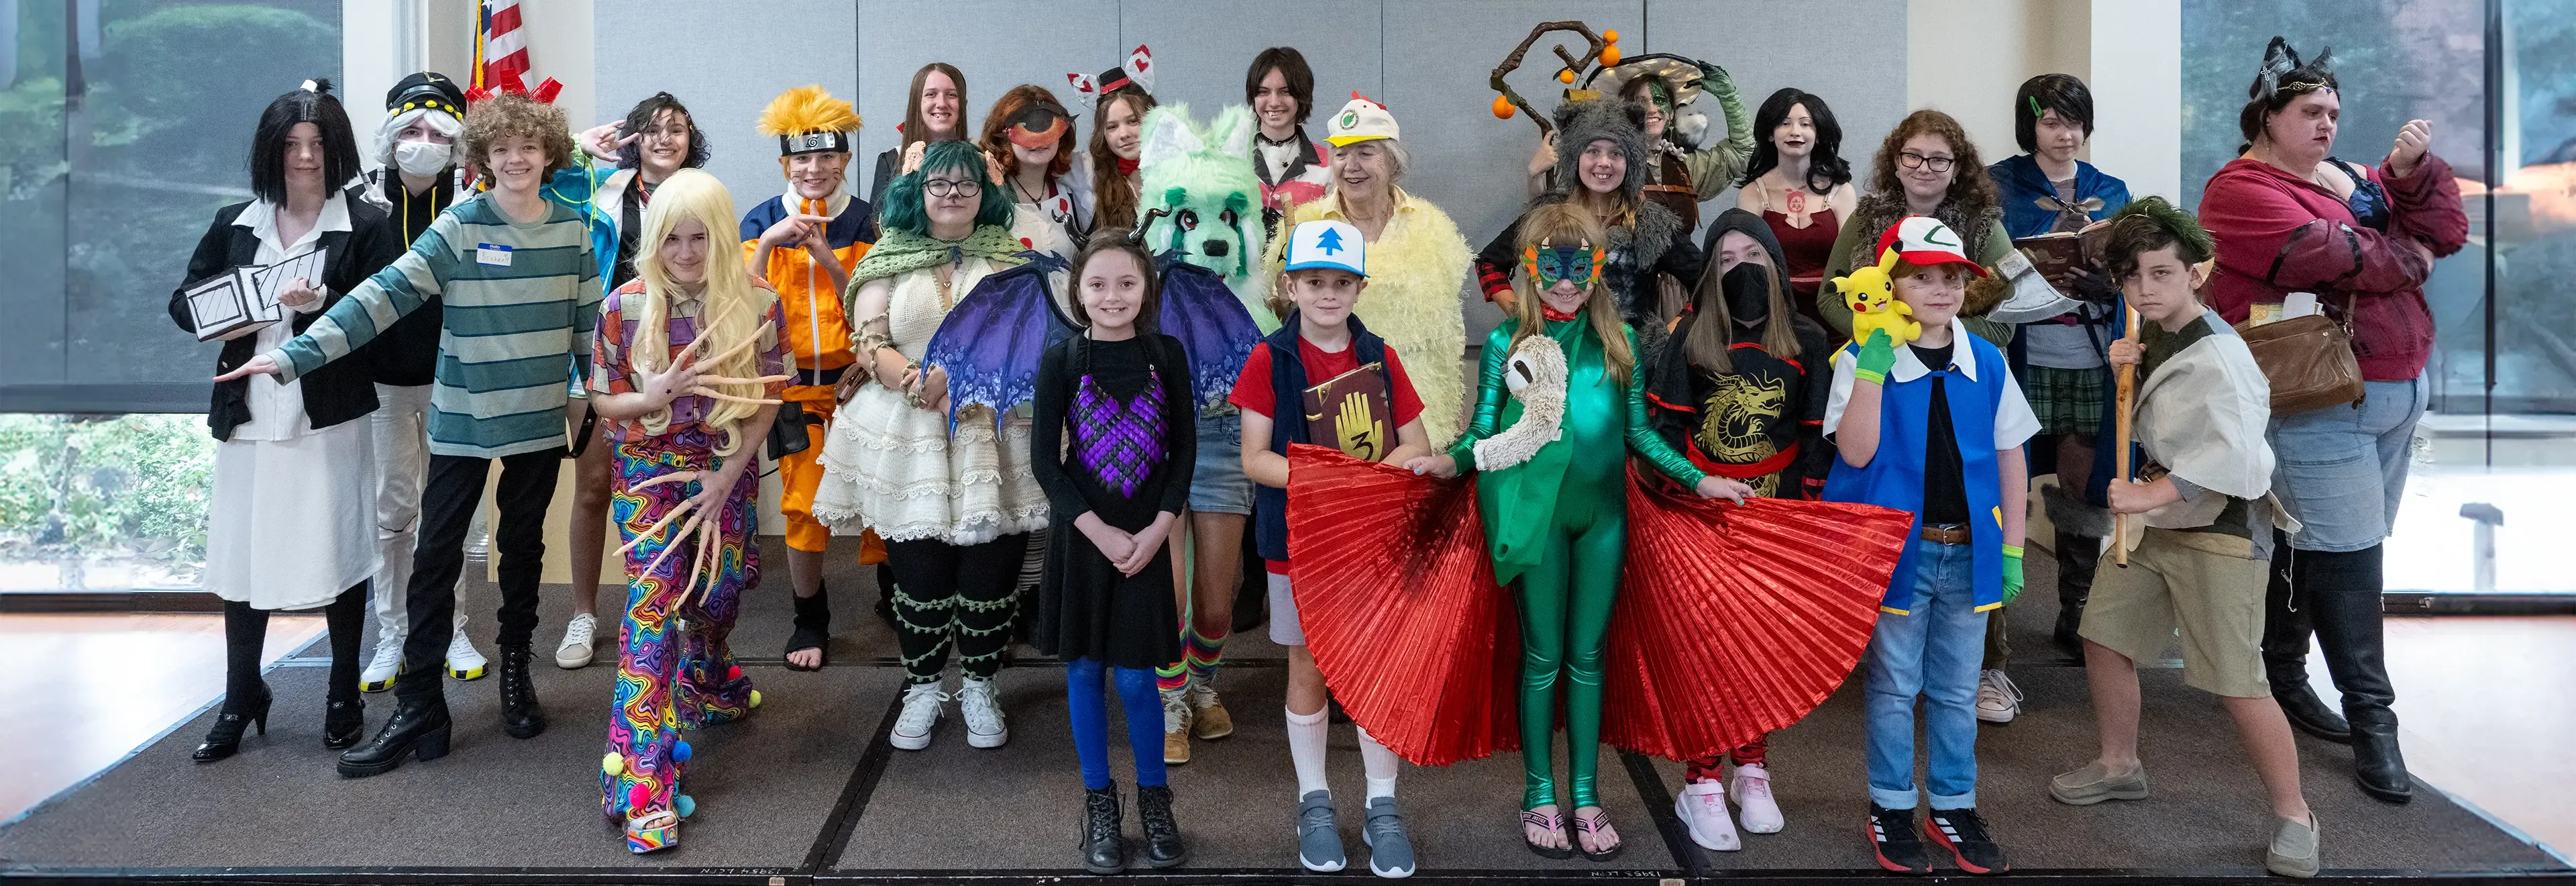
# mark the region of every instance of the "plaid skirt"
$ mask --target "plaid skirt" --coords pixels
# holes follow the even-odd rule
[[[2038,419],[2043,433],[2073,433],[2089,435],[2097,432],[2100,425],[2105,395],[2104,372],[2100,369],[2065,369],[2030,365],[2023,381],[2025,395]]]

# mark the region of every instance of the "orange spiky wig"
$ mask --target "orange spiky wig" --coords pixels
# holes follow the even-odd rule
[[[834,97],[820,85],[807,85],[791,89],[774,99],[756,121],[761,134],[778,137],[782,157],[811,152],[848,152],[853,150],[852,133],[861,127],[862,121],[851,102]]]

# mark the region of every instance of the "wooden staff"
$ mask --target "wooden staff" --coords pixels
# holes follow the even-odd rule
[[[1530,119],[1545,133],[1554,130],[1551,122],[1543,115],[1538,113],[1506,80],[1506,76],[1520,66],[1526,53],[1547,34],[1560,31],[1576,33],[1586,40],[1589,48],[1581,57],[1568,53],[1562,44],[1551,47],[1565,69],[1580,73],[1602,57],[1602,50],[1611,43],[1579,20],[1541,22],[1489,75],[1489,87]]]
[[[2115,424],[2115,482],[2125,483],[2130,481],[2136,364],[2132,362],[2119,366],[2117,376]],[[2113,550],[2116,565],[2125,569],[2128,565],[2128,552],[2126,540],[2127,513],[2115,513]],[[2134,341],[2139,337],[2139,315],[2133,307],[2126,307],[2125,311],[2125,338]]]

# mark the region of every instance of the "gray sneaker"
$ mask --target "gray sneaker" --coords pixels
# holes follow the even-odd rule
[[[2319,844],[2321,827],[2312,809],[2305,824],[2286,818],[2276,819],[2276,831],[2266,852],[2266,868],[2273,874],[2297,878],[2313,877],[2318,873],[2320,866]]]
[[[1401,816],[1392,797],[1379,797],[1369,801],[1363,832],[1364,843],[1372,849],[1371,870],[1376,876],[1388,878],[1409,877],[1416,869],[1414,851]]]
[[[2112,800],[2144,800],[2150,795],[2143,765],[2125,774],[2113,775],[2098,759],[2078,770],[2056,776],[2052,779],[2049,794],[2057,801],[2071,805],[2090,805]]]
[[[1297,821],[1300,863],[1307,870],[1317,872],[1336,872],[1343,869],[1347,862],[1336,823],[1334,806],[1329,791],[1316,790],[1302,796]]]

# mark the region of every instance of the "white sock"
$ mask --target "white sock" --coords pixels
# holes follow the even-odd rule
[[[1371,801],[1383,797],[1391,799],[1394,795],[1400,757],[1372,738],[1365,729],[1355,726],[1359,746],[1363,757],[1367,788],[1366,798]]]
[[[1309,715],[1299,715],[1292,711],[1286,711],[1286,730],[1300,797],[1317,790],[1329,790],[1325,766],[1328,742],[1328,718],[1325,710]]]

